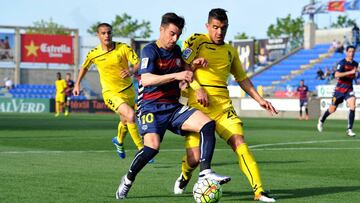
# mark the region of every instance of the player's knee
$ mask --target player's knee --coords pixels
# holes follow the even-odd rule
[[[201,128],[200,132],[201,131],[211,131],[209,132],[215,131],[215,127],[216,125],[214,120],[212,120],[208,122]]]
[[[198,166],[199,162],[200,156],[193,156],[191,157],[187,157],[187,159],[188,163],[191,168],[196,168]]]

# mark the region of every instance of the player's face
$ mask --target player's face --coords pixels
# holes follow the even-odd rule
[[[300,81],[300,86],[304,86],[304,81]]]
[[[160,37],[159,42],[160,40],[161,45],[164,49],[171,50],[175,46],[177,41],[182,33],[182,29],[179,29],[176,25],[172,24],[168,24],[170,25],[161,26],[160,29]]]
[[[346,53],[346,57],[351,60],[354,58],[355,50],[354,48],[349,48]]]
[[[66,80],[70,80],[71,76],[67,74],[66,75]]]
[[[228,22],[227,20],[223,21],[218,20],[214,18],[213,18],[206,24],[207,30],[208,28],[208,33],[213,43],[218,44],[223,44],[224,42],[224,41],[228,26]]]
[[[106,26],[103,26],[98,29],[98,33],[97,34],[101,44],[107,46],[111,45],[112,39],[112,32],[111,28]]]

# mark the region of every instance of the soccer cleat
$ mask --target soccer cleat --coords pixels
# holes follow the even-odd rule
[[[190,179],[190,178],[187,180],[183,177],[182,172],[179,177],[177,179],[174,186],[174,194],[183,194],[185,192],[187,184],[189,183]]]
[[[125,150],[123,144],[120,144],[117,139],[117,137],[113,137],[112,140],[112,141],[116,148],[116,151],[120,158],[124,159],[126,157]]]
[[[65,111],[64,116],[68,116],[69,114],[69,112],[67,111]]]
[[[347,135],[351,137],[357,136],[355,135],[357,134],[353,132],[352,129],[348,129],[347,131]]]
[[[227,176],[223,176],[215,173],[215,172],[210,169],[206,169],[206,170],[201,171],[199,175],[199,180],[205,179],[209,179],[214,180],[218,182],[219,182],[220,185],[224,184],[230,181],[231,179],[231,177]]]
[[[57,117],[61,114],[57,113],[53,116],[56,117]]]
[[[309,120],[309,116],[307,114],[305,117],[305,120]]]
[[[260,192],[260,194],[255,196],[254,200],[264,202],[276,202],[276,200],[268,195],[268,194],[264,192]]]
[[[318,121],[317,128],[319,132],[322,132],[323,130],[323,122],[321,122],[320,118]]]
[[[115,195],[116,195],[116,199],[125,199],[127,196],[128,192],[129,192],[132,185],[132,181],[128,180],[127,176],[125,175],[124,175],[121,180],[121,182]]]

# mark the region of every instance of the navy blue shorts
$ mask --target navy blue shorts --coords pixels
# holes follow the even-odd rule
[[[354,91],[350,91],[343,93],[336,91],[335,91],[333,95],[332,101],[332,105],[335,106],[337,106],[345,100],[346,100],[351,97],[355,97]]]
[[[169,130],[176,134],[183,135],[185,134],[185,131],[181,130],[183,124],[197,109],[179,104],[177,104],[170,108],[163,109],[157,105],[151,105],[152,108],[147,107],[146,109],[142,109],[138,112],[137,119],[137,123],[139,127],[140,134],[142,135],[149,133],[157,133],[160,137],[161,141],[162,140],[166,130]]]
[[[308,102],[308,99],[300,99],[300,107],[307,106]]]

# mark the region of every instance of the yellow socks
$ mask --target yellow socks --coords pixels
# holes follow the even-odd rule
[[[248,179],[250,183],[255,194],[256,195],[260,194],[260,192],[263,192],[262,184],[259,170],[257,166],[257,164],[252,154],[249,150],[247,144],[246,145],[245,143],[238,146],[235,153],[236,153],[238,158],[239,164],[241,170],[245,175]]]
[[[182,160],[182,174],[185,179],[188,180],[191,178],[192,174],[192,172],[196,169],[191,167],[190,167],[187,160],[187,156],[185,155]]]
[[[125,125],[120,121],[118,125],[118,132],[117,137],[118,143],[122,144],[126,135],[126,134],[128,130],[126,125]]]
[[[138,129],[135,123],[127,123],[127,127],[130,134],[132,138],[134,143],[138,149],[139,150],[143,148],[144,147],[142,139],[140,135],[139,134]]]

